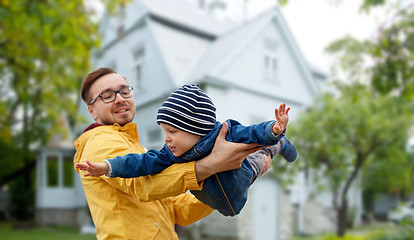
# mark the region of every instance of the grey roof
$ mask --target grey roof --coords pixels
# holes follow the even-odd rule
[[[183,27],[203,32],[210,35],[215,36],[221,35],[227,31],[234,26],[234,23],[228,22],[221,22],[217,21],[202,11],[198,11],[189,4],[184,1],[180,0],[141,0],[148,9],[151,15],[159,19],[169,22],[177,24]]]
[[[248,47],[249,43],[266,27],[269,22],[275,21],[279,22],[283,36],[286,40],[287,46],[304,77],[306,83],[313,94],[316,94],[318,86],[317,85],[311,74],[316,73],[323,75],[316,68],[312,68],[306,61],[294,38],[290,32],[286,22],[278,7],[273,7],[255,18],[220,36],[215,40],[205,52],[205,54],[199,59],[197,64],[193,68],[192,72],[187,76],[186,82],[193,82],[202,81],[203,79],[214,78],[220,79],[220,72],[233,60],[236,55]]]
[[[163,59],[168,69],[172,79],[174,81],[174,85],[179,86],[185,80],[193,66],[208,48],[211,43],[211,39],[208,39],[174,29],[155,21],[149,23],[152,32],[157,42],[157,45],[163,57]]]
[[[216,31],[212,31],[215,25],[208,25],[214,21],[206,16],[198,17],[192,8],[182,2],[178,11],[170,11],[164,12],[168,6],[156,7],[164,0],[143,0],[154,4],[151,8],[154,14],[158,15],[167,14],[164,18],[170,22],[170,26],[164,26],[168,23],[157,21],[153,25],[153,32],[156,37],[165,61],[168,67],[175,85],[179,86],[185,83],[194,83],[210,77],[220,79],[220,73],[234,58],[239,53],[248,47],[248,45],[263,29],[267,24],[275,19],[281,23],[281,29],[289,45],[288,47],[304,75],[310,88],[314,94],[317,87],[316,86],[310,71],[317,71],[311,68],[304,58],[293,37],[290,33],[287,25],[278,7],[274,7],[251,20],[226,31],[222,28]],[[183,26],[183,21],[190,21],[192,30],[202,31],[205,27],[213,37],[204,37],[182,29],[179,31]],[[187,25],[184,27],[188,28],[191,26]]]
[[[166,63],[169,68],[172,77],[176,85],[179,86],[186,82],[195,82],[208,75],[213,75],[229,61],[233,54],[242,50],[245,44],[261,30],[275,14],[274,9],[271,9],[255,18],[221,34],[213,38],[208,38],[198,37],[194,34],[177,30],[156,21],[151,26]],[[190,12],[195,12],[192,8]]]
[[[236,23],[218,21],[204,12],[197,10],[189,4],[181,0],[141,0],[147,10],[149,15],[151,28],[164,59],[175,85],[179,86],[187,79],[190,72],[210,48],[211,44],[216,45],[218,40],[236,26]],[[208,61],[205,65],[211,65]]]
[[[236,28],[219,37],[209,47],[205,52],[205,53],[199,60],[197,65],[193,69],[193,70],[186,79],[187,82],[197,81],[208,75],[212,76],[218,73],[231,59],[233,55],[240,51],[250,41],[252,37],[256,36],[256,33],[261,31],[262,29],[275,14],[274,9],[271,9],[251,20],[240,25]]]
[[[210,16],[196,9],[186,2],[181,0],[140,0],[136,2],[146,14],[142,15],[148,19],[148,23],[158,45],[166,65],[176,86],[180,86],[184,83],[201,81],[203,78],[214,77],[220,78],[219,74],[234,58],[236,55],[248,47],[249,42],[258,35],[269,22],[274,21],[280,21],[279,25],[288,45],[289,50],[305,77],[307,83],[311,89],[315,92],[315,86],[311,73],[322,73],[315,68],[310,66],[305,60],[278,7],[272,8],[251,20],[237,26],[233,24],[216,21]]]

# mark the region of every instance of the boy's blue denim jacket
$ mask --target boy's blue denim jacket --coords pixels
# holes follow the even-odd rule
[[[175,163],[181,163],[191,161],[195,161],[205,157],[212,151],[217,137],[222,126],[221,122],[216,122],[214,128],[205,136],[191,149],[179,157],[175,157],[166,144],[165,144],[161,150],[150,150],[146,153],[140,154],[128,154],[122,157],[119,156],[108,160],[111,166],[111,170],[110,177],[116,177],[129,178],[143,176],[158,173]],[[252,180],[253,174],[253,170],[246,158],[242,163],[241,168],[217,173],[205,179],[202,190],[198,191],[191,191],[200,201],[210,206],[226,216],[233,216],[238,214],[244,206],[247,200],[247,192]],[[274,135],[271,129],[275,121],[269,121],[258,124],[248,126],[244,126],[234,120],[226,120],[228,127],[228,132],[225,138],[228,142],[247,143],[257,143],[261,145],[268,146],[277,144],[284,134]]]

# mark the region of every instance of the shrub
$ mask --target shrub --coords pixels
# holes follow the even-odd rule
[[[331,235],[324,237],[323,240],[368,240],[370,239],[363,236],[360,236],[346,235],[343,237],[339,237],[335,235]]]
[[[394,231],[380,231],[373,233],[370,234],[368,239],[371,240],[413,240],[414,238],[414,227],[413,229],[414,222],[412,221],[404,221],[394,229]]]

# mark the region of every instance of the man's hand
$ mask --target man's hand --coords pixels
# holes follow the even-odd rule
[[[76,162],[75,167],[81,170],[89,172],[83,175],[85,176],[93,176],[98,177],[107,174],[109,170],[109,167],[107,163],[98,163],[90,162],[88,159],[86,163],[77,163]]]
[[[234,143],[224,140],[228,130],[228,125],[224,122],[217,138],[213,149],[211,153],[206,157],[200,160],[195,162],[196,170],[195,168],[197,180],[201,181],[215,173],[229,170],[234,169],[240,168],[243,160],[250,154],[264,147],[256,143],[251,143],[247,144],[243,143]]]
[[[286,129],[289,119],[289,117],[288,112],[290,111],[290,107],[287,107],[286,109],[286,105],[287,104],[283,103],[279,106],[280,107],[275,109],[275,115],[277,122],[273,125],[272,132],[277,135],[281,134],[284,129]]]

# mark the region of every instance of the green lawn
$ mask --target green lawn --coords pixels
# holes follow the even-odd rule
[[[93,234],[81,235],[77,229],[61,227],[52,227],[44,228],[38,227],[26,229],[14,229],[11,223],[7,222],[0,222],[0,238],[10,240],[26,240],[24,239],[36,240],[96,240],[96,236]],[[399,233],[397,238],[393,237],[386,237],[374,238],[376,239],[399,240],[413,240],[414,232],[411,226],[407,236],[407,231],[403,231],[402,226],[397,226],[389,224],[381,224],[377,225],[360,227],[347,231],[348,236],[347,240],[361,240],[359,239],[367,240],[371,238],[360,238],[356,236],[365,236],[375,232],[382,231],[389,232],[387,233],[395,232]],[[308,237],[300,237],[296,236],[291,239],[293,240],[338,240],[338,238],[328,236],[333,234],[321,234],[323,235]]]
[[[316,236],[302,237],[296,236],[291,240],[414,240],[414,231],[412,225],[402,224],[397,225],[389,223],[378,223],[371,225],[365,226],[361,226],[351,229],[347,230],[346,237],[342,238],[336,237],[334,233],[326,234],[321,234]]]
[[[80,234],[77,229],[69,228],[58,227],[42,228],[38,227],[27,229],[14,229],[11,223],[7,222],[0,222],[0,233],[1,239],[14,240],[21,240],[25,239],[36,240],[57,240],[55,239],[62,240],[96,240],[96,236],[90,234],[84,235]]]

